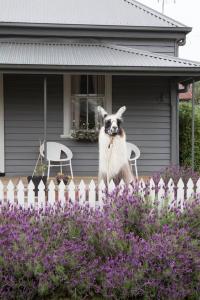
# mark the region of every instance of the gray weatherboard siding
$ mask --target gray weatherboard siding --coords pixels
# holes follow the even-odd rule
[[[130,142],[134,142],[141,150],[141,157],[139,161],[139,174],[149,174],[160,169],[169,164],[171,155],[170,146],[170,85],[168,79],[124,77],[113,76],[113,111],[123,105],[127,105],[127,111],[124,116],[125,121],[124,124],[127,134],[127,138]],[[5,170],[7,176],[15,176],[19,175],[24,176],[32,174],[38,153],[39,140],[43,140],[43,76],[34,75],[4,75],[4,93],[5,115]],[[76,142],[70,139],[61,139],[60,136],[63,132],[63,93],[62,76],[48,76],[48,140],[61,142],[70,147],[74,155],[73,164],[74,175],[79,176],[96,176],[98,169],[98,147],[97,143],[91,144]]]
[[[106,39],[102,39],[103,42],[113,43],[117,45],[129,47],[151,52],[160,54],[164,54],[168,55],[177,56],[177,45],[175,41],[174,40],[154,39]]]

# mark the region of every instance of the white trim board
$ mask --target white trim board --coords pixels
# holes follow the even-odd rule
[[[0,74],[0,173],[5,173],[5,157],[4,140],[4,101],[3,84],[3,74]]]
[[[64,138],[70,138],[71,136],[70,131],[71,133],[71,75],[63,75],[63,134],[59,137]],[[110,113],[112,113],[112,75],[105,75],[105,109]]]

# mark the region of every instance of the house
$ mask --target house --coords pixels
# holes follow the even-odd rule
[[[200,78],[200,63],[190,61],[178,58],[179,47],[185,44],[186,36],[192,29],[133,0],[0,0],[0,172],[8,176],[31,175],[38,155],[39,141],[43,140],[60,142],[68,146],[74,153],[73,166],[74,174],[81,176],[96,176],[98,168],[98,143],[81,142],[72,138],[71,133],[74,128],[88,131],[93,130],[98,126],[98,118],[96,114],[96,105],[101,104],[109,111],[114,111],[122,105],[127,105],[124,124],[127,134],[128,141],[135,143],[141,150],[141,158],[139,162],[139,173],[146,176],[172,163],[176,165],[179,161],[178,98],[178,83],[185,85]]]

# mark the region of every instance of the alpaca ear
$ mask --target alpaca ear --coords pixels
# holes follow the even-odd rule
[[[99,106],[98,105],[97,109],[99,113],[100,113],[103,118],[105,118],[108,114],[104,109],[103,107]]]
[[[117,112],[116,115],[120,118],[121,118],[123,114],[126,110],[126,106],[121,107]]]

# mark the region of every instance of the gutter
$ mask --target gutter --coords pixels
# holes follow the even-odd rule
[[[108,66],[83,66],[47,65],[14,65],[0,64],[0,71],[7,74],[11,73],[42,74],[58,74],[62,75],[66,73],[75,74],[80,74],[80,72],[84,74],[107,74],[118,75],[141,76],[154,76],[171,77],[175,77],[177,82],[184,82],[189,84],[193,79],[200,80],[200,67],[184,68],[172,68],[166,67],[168,68],[158,67],[153,68],[145,67],[141,68],[131,67],[122,67],[116,66],[118,67]]]
[[[41,28],[56,29],[54,28],[60,29],[64,29],[62,28],[68,29],[89,30],[87,29],[94,30],[98,30],[96,29],[103,30],[117,30],[134,31],[136,30],[141,31],[145,30],[146,31],[155,31],[178,32],[183,32],[187,33],[191,32],[192,28],[193,27],[184,27],[186,26],[178,27],[171,27],[145,26],[133,26],[113,25],[103,25],[71,24],[64,24],[44,23],[35,23],[15,22],[1,22],[0,20],[0,27],[8,27],[35,28]]]
[[[0,35],[5,36],[49,36],[66,37],[70,36],[89,37],[99,37],[103,38],[108,37],[118,38],[116,37],[129,38],[160,38],[164,39],[167,38],[171,38],[177,41],[184,40],[186,35],[193,29],[190,27],[166,27],[134,26],[124,26],[102,25],[92,25],[76,24],[72,25],[64,24],[53,24],[31,23],[18,23],[0,22]]]

